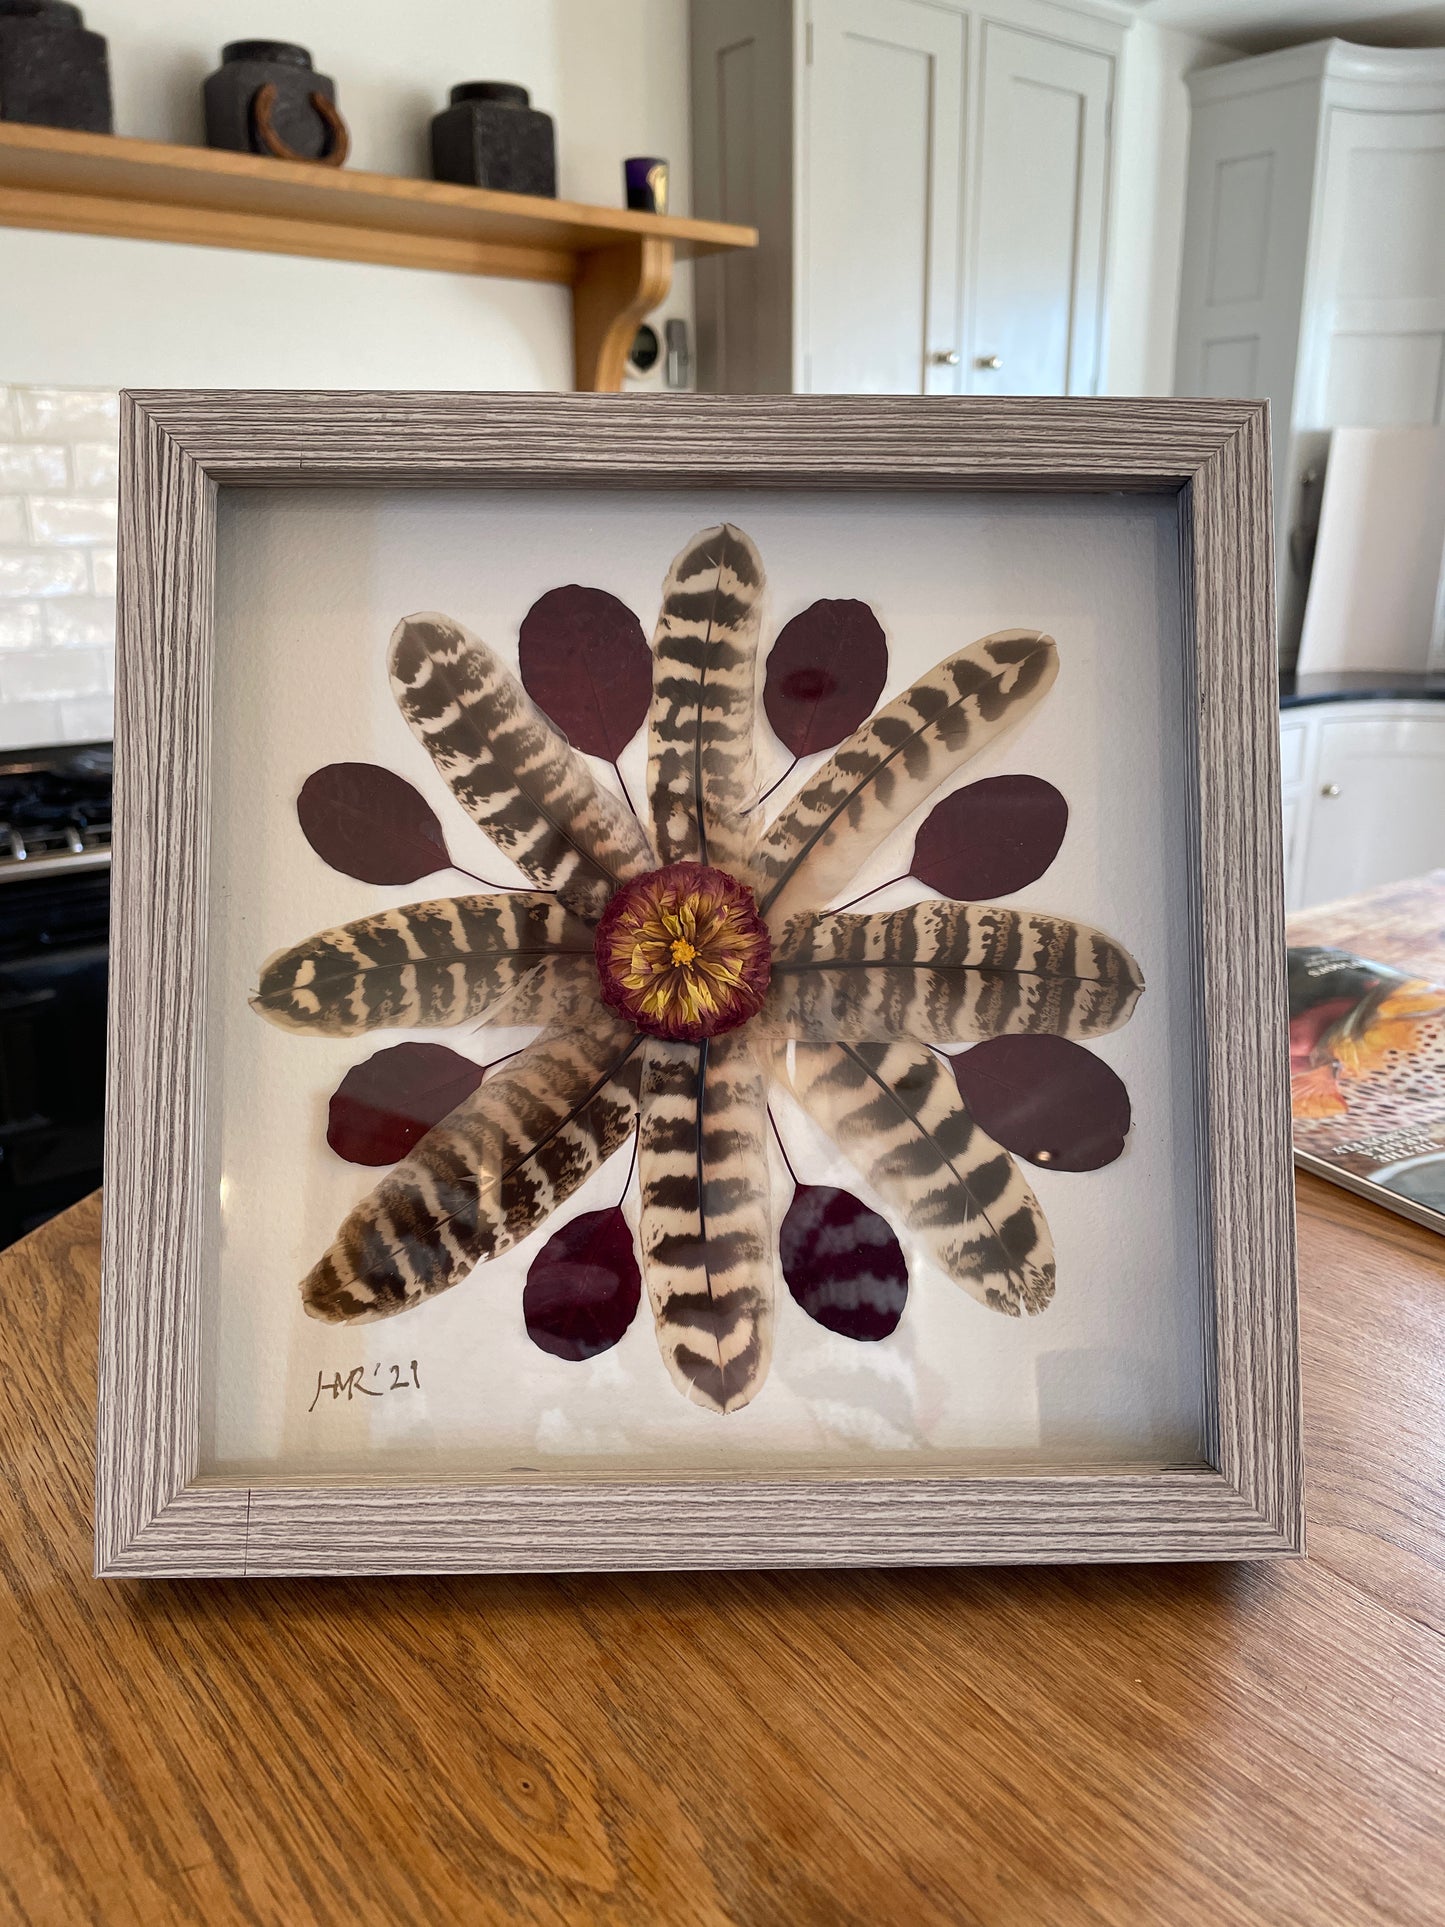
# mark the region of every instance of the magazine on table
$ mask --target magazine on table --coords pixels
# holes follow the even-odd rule
[[[1289,949],[1290,1060],[1294,1150],[1296,1163],[1437,1231],[1445,1232],[1445,986],[1339,949],[1311,946]]]

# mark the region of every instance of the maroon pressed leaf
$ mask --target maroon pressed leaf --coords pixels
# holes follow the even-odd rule
[[[1036,880],[1049,868],[1062,842],[1068,822],[1068,803],[1053,784],[1028,775],[1001,775],[970,784],[942,800],[928,815],[918,832],[910,872],[929,887],[955,900],[972,901],[1006,895]]]
[[[615,1346],[630,1326],[640,1303],[641,1275],[636,1258],[632,1231],[621,1209],[616,1206],[575,1217],[549,1239],[530,1266],[523,1296],[523,1311],[528,1335],[539,1348],[567,1361],[583,1361]]]
[[[852,1194],[833,1187],[798,1184],[779,1231],[779,1248],[784,1275],[794,1299],[812,1319],[838,1334],[860,1341],[878,1341],[892,1334],[899,1321],[907,1298],[908,1273],[905,1255],[887,1222]]]
[[[887,678],[888,652],[884,632],[871,608],[860,600],[819,600],[790,620],[779,633],[767,660],[763,704],[775,733],[796,758],[834,748],[862,724],[874,708]]]
[[[408,781],[381,767],[366,763],[346,762],[327,765],[307,778],[296,801],[301,830],[314,851],[335,870],[372,884],[405,884],[452,865],[441,826],[433,810]]]
[[[486,1068],[444,1046],[428,1043],[403,1043],[383,1049],[348,1071],[329,1102],[327,1141],[333,1150],[352,1163],[383,1166],[402,1160],[425,1133],[464,1102],[480,1085]]]
[[[1010,1151],[1047,1169],[1079,1172],[1100,1168],[1121,1156],[1132,1117],[1128,1092],[1117,1074],[1092,1052],[1065,1038],[1048,1035],[1012,1035],[983,1041],[951,1059],[957,1085],[966,1109],[984,1132]]]
[[[638,618],[618,598],[600,589],[571,584],[546,592],[528,611],[519,631],[519,665],[524,688],[577,749],[615,762],[644,722],[651,698],[652,656]]]

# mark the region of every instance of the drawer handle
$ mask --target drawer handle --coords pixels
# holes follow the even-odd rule
[[[954,367],[958,366],[961,358],[959,353],[954,350],[939,350],[931,353],[928,357],[930,364],[937,366]]]
[[[1002,357],[997,354],[988,354],[975,357],[975,366],[981,371],[999,371],[1002,367]]]
[[[1338,798],[1341,793],[1341,786],[1336,783],[1327,783],[1322,787],[1321,794],[1324,798]]]

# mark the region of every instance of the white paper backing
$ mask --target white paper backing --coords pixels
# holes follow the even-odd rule
[[[223,491],[217,585],[208,1153],[217,1211],[205,1289],[203,1460],[206,1471],[447,1477],[535,1468],[564,1473],[901,1468],[1040,1456],[1055,1461],[1198,1460],[1201,1434],[1201,1285],[1196,1213],[1177,541],[1173,505],[1160,498],[702,492],[391,492]],[[1059,640],[1056,687],[1020,726],[965,767],[950,787],[1001,771],[1034,772],[1061,787],[1072,810],[1065,845],[1045,877],[1010,900],[1095,923],[1133,950],[1149,986],[1130,1025],[1093,1046],[1129,1086],[1135,1123],[1124,1157],[1099,1173],[1067,1174],[1027,1168],[1057,1245],[1058,1293],[1046,1314],[1022,1322],[989,1312],[910,1246],[910,1296],[899,1330],[882,1344],[858,1345],[816,1326],[780,1287],[773,1371],[751,1407],[722,1419],[685,1401],[663,1369],[645,1306],[618,1348],[583,1365],[553,1359],[526,1338],[520,1302],[528,1262],[565,1217],[614,1203],[627,1166],[624,1149],[531,1238],[440,1298],[386,1323],[338,1329],[304,1315],[297,1288],[349,1209],[382,1174],[345,1164],[325,1146],[327,1100],[348,1067],[407,1035],[427,1036],[489,1061],[523,1041],[525,1033],[389,1032],[350,1041],[307,1038],[272,1027],[247,1007],[264,956],[318,929],[392,905],[475,888],[451,874],[385,890],[333,873],[307,846],[295,821],[295,794],[310,771],[332,760],[376,761],[408,777],[436,808],[456,861],[490,879],[520,881],[450,795],[392,705],[383,657],[395,621],[421,608],[450,612],[513,662],[519,623],[538,594],[571,580],[607,588],[635,609],[649,635],[666,566],[693,531],[728,518],[757,540],[770,578],[764,640],[817,597],[859,597],[874,606],[890,642],[888,697],[958,646],[1001,627],[1040,626]],[[880,1199],[784,1095],[774,1108],[800,1177]],[[356,1367],[373,1389],[416,1360],[420,1387],[336,1399],[316,1386]],[[854,891],[907,869],[916,819],[861,871]],[[645,733],[622,762],[634,799],[644,794]],[[763,720],[761,757],[775,775],[788,761]],[[871,900],[882,909],[925,894],[909,883]],[[780,1212],[790,1187],[775,1153],[773,1181]],[[770,813],[807,775],[803,765],[769,802]]]

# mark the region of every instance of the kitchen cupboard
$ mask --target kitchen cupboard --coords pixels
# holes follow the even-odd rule
[[[1286,908],[1291,911],[1350,897],[1370,888],[1445,866],[1445,703],[1405,700],[1324,703],[1284,712],[1280,728],[1284,823]]]
[[[1445,421],[1445,49],[1375,50],[1332,40],[1210,68],[1191,75],[1192,120],[1176,374],[1178,394],[1271,400],[1275,484],[1277,581],[1282,658],[1289,664],[1297,648],[1331,429],[1423,425]]]
[[[744,260],[699,262],[696,283],[699,386],[722,392],[1092,394],[1100,389],[1111,182],[1112,115],[1124,26],[1091,10],[1035,0],[692,0],[693,174],[696,212],[757,226],[761,245]]]

